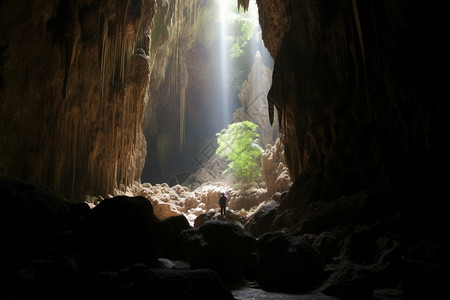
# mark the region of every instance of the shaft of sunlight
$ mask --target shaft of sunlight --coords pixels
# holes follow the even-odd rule
[[[250,42],[250,53],[252,53],[252,55],[257,52],[257,44],[261,39],[261,29],[259,23],[258,12],[258,8],[255,0],[251,0],[249,3],[248,14],[249,16],[249,20],[252,25],[252,32],[255,36],[254,38],[250,39],[249,44]]]
[[[230,14],[230,1],[220,0],[216,1],[218,10],[217,14],[219,23],[218,30],[220,47],[218,56],[220,69],[218,77],[219,82],[218,100],[221,107],[222,116],[220,121],[225,125],[230,123],[232,119],[231,103],[229,87],[230,85],[230,66],[229,43],[228,39],[229,31],[229,25],[228,18]]]

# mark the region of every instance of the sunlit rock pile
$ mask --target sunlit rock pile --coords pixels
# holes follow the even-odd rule
[[[266,181],[254,182],[243,188],[238,188],[230,182],[229,176],[220,176],[221,170],[217,171],[217,179],[204,169],[211,168],[218,157],[212,157],[206,167],[193,174],[190,179],[195,178],[195,185],[191,179],[190,184],[194,186],[192,190],[188,186],[176,185],[171,187],[167,184],[155,184],[134,182],[133,186],[116,188],[112,194],[96,197],[86,196],[86,203],[98,204],[105,198],[110,198],[123,195],[132,197],[141,196],[149,200],[153,204],[155,216],[160,219],[178,215],[185,215],[192,226],[197,217],[210,212],[214,212],[219,208],[218,201],[221,193],[226,193],[229,201],[228,206],[233,212],[247,218],[254,212],[259,205],[265,204],[274,193],[287,191],[292,184],[284,160],[284,147],[278,138],[274,145],[268,144],[263,155],[263,176]],[[200,180],[205,183],[199,185]]]
[[[229,201],[228,208],[244,216],[250,216],[260,203],[267,200],[267,191],[257,183],[253,184],[245,190],[235,190],[228,182],[222,182],[206,183],[192,191],[188,187],[177,185],[170,187],[166,184],[158,184],[152,185],[148,183],[141,184],[136,181],[132,187],[122,187],[125,190],[115,189],[114,193],[106,196],[105,198],[110,198],[122,195],[133,197],[138,196],[145,197],[153,204],[155,217],[162,219],[172,216],[181,215],[185,215],[192,225],[199,215],[218,210],[218,200],[222,191],[227,194]],[[86,201],[95,205],[102,201],[104,197],[93,197],[87,196]]]

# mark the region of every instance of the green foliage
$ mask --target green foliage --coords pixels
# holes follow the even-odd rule
[[[234,12],[230,18],[228,18],[230,31],[228,36],[229,46],[229,50],[232,68],[231,75],[232,86],[234,87],[234,92],[238,93],[241,91],[243,82],[245,81],[250,70],[257,45],[261,39],[261,31],[258,22],[258,18],[257,9],[250,7],[248,11],[238,10],[237,6],[234,3]]]
[[[233,42],[231,49],[231,56],[234,58],[242,57],[244,53],[243,49],[247,44],[250,39],[251,39],[253,31],[253,25],[248,18],[236,18],[233,25],[234,29],[232,38]]]
[[[235,58],[237,57],[241,57],[244,53],[244,51],[243,51],[238,43],[234,43],[231,48],[230,50],[231,52],[231,56]]]
[[[217,142],[219,146],[216,151],[216,154],[223,158],[225,158],[229,161],[228,168],[224,173],[231,172],[235,183],[247,184],[258,179],[262,176],[261,171],[261,157],[263,153],[263,149],[258,145],[257,140],[259,136],[257,132],[258,125],[248,121],[234,123],[229,125],[219,133],[216,134],[217,138]]]

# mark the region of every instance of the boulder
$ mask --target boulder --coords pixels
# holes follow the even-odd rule
[[[186,217],[182,215],[174,216],[166,218],[161,222],[168,223],[171,229],[167,244],[163,251],[162,256],[163,257],[171,259],[187,259],[186,254],[181,244],[180,237],[181,232],[188,229],[192,228],[189,223]]]
[[[198,228],[199,227],[206,221],[211,219],[215,216],[216,212],[217,211],[212,210],[207,213],[200,214],[195,220],[194,223],[194,227]]]
[[[243,224],[247,221],[246,217],[239,212],[227,208],[225,215],[221,216],[218,210],[211,210],[207,213],[199,215],[195,220],[194,225],[194,227],[200,227],[205,221],[210,220],[216,220],[234,223],[243,228]]]
[[[215,214],[213,218],[211,218],[217,220],[221,221],[225,221],[234,223],[240,226],[241,227],[243,227],[243,225],[246,221],[246,218],[238,212],[235,211],[231,209],[227,209],[225,215],[223,216],[220,215],[220,213]]]
[[[334,271],[321,288],[322,292],[327,295],[334,296],[341,298],[352,299],[371,299],[374,288],[373,275],[371,271],[371,267],[364,266],[353,263],[348,260],[344,260],[335,271]]]
[[[329,232],[324,232],[315,238],[315,239],[312,245],[312,246],[325,260],[329,261],[335,256],[339,253],[338,252],[337,240],[333,234]]]
[[[151,201],[154,208],[154,214],[159,220],[165,219],[172,216],[181,215],[182,213],[178,210],[179,208],[175,202],[170,200],[166,202],[164,201],[159,200],[152,196]]]
[[[279,203],[273,200],[271,200],[262,206],[254,213],[250,216],[244,225],[244,228],[252,234],[253,236],[258,237],[265,233],[269,231],[275,216],[276,216],[279,205]]]
[[[79,254],[89,271],[114,271],[136,263],[151,263],[161,256],[170,236],[172,226],[167,222],[163,222],[157,219],[153,213],[152,204],[145,198],[140,196],[136,197],[120,196],[103,200],[85,216],[78,221],[73,231],[73,243],[75,251]]]
[[[229,206],[231,209],[236,210],[244,209],[248,210],[253,207],[257,206],[268,199],[268,194],[265,189],[256,186],[251,188],[243,189],[239,190],[234,193],[233,197],[230,197]]]
[[[5,270],[22,266],[33,259],[46,255],[51,249],[48,247],[54,247],[55,238],[58,233],[69,230],[77,216],[84,214],[80,206],[70,202],[56,195],[46,187],[38,184],[4,177],[0,177],[0,234],[1,238],[0,257],[0,269]]]
[[[219,203],[218,202],[221,195],[224,191],[226,193],[228,197],[228,201],[231,201],[232,198],[230,194],[231,190],[230,188],[226,189],[226,186],[216,185],[205,185],[200,188],[199,191],[201,194],[201,202],[205,204],[205,208],[206,210],[218,208],[219,207]]]
[[[278,231],[264,234],[257,239],[258,256],[255,273],[256,279],[262,288],[275,291],[284,292],[304,292],[310,290],[318,283],[324,279],[324,271],[322,258],[302,237],[296,236]]]
[[[188,255],[189,262],[192,268],[196,269],[201,268],[210,268],[218,272],[224,278],[238,278],[248,272],[253,265],[254,259],[254,253],[256,249],[256,241],[254,237],[237,225],[232,223],[214,220],[208,220],[201,227],[186,230],[181,233],[181,242]]]

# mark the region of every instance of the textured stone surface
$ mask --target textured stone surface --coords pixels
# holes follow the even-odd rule
[[[328,5],[315,0],[303,1],[270,1],[258,0],[258,4],[264,41],[275,61],[272,85],[269,95],[269,101],[282,111],[282,140],[285,146],[286,159],[291,178],[296,178],[304,172],[311,172],[308,177],[322,170],[328,182],[338,186],[336,194],[376,184],[381,184],[419,173],[425,179],[442,148],[440,138],[445,119],[441,109],[449,92],[442,90],[447,60],[442,61],[445,52],[438,44],[443,16],[433,4],[419,3],[412,8],[406,1],[389,2],[384,0],[375,5],[361,1],[342,1]]]
[[[266,203],[258,207],[257,211],[249,217],[247,221],[244,225],[244,228],[250,232],[253,236],[258,237],[267,232],[268,232],[273,222],[273,220],[276,215],[279,205],[276,201],[271,199]]]
[[[262,172],[264,179],[266,183],[267,191],[269,197],[278,192],[283,193],[281,192],[287,191],[292,184],[291,179],[289,175],[289,170],[287,169],[284,154],[284,145],[282,144],[280,139],[277,139],[273,145],[270,144],[266,145],[266,148],[262,156]]]
[[[152,45],[151,86],[149,92],[149,100],[145,113],[145,118],[143,126],[148,144],[148,153],[145,170],[142,176],[146,181],[154,183],[168,182],[174,173],[184,169],[191,173],[193,158],[198,155],[204,138],[212,136],[221,129],[217,121],[221,116],[216,93],[219,82],[217,78],[218,70],[218,47],[217,24],[214,18],[216,6],[215,2],[206,0],[196,0],[194,1],[158,1],[159,8],[155,18],[155,27],[152,31]]]
[[[58,232],[67,230],[72,226],[75,219],[73,203],[61,198],[45,187],[34,183],[15,180],[8,178],[0,177],[0,232],[2,239],[2,246],[0,250],[0,270],[13,270],[30,260],[49,254],[48,248],[54,246],[54,235]]]
[[[233,115],[233,121],[237,122],[241,121],[248,120],[259,126],[258,129],[260,145],[264,146],[268,144],[274,144],[276,139],[279,135],[278,121],[271,126],[268,115],[267,95],[271,86],[272,78],[272,70],[267,66],[264,63],[261,53],[257,51],[254,58],[254,61],[247,79],[242,85],[242,89],[238,95],[241,106],[237,108]]]
[[[237,225],[232,223],[214,220],[208,220],[199,227],[183,231],[181,234],[181,243],[187,254],[191,268],[195,269],[202,268],[209,268],[215,270],[225,279],[235,281],[240,279],[253,265],[254,258],[252,254],[256,249],[256,241],[254,237]]]
[[[165,222],[155,217],[151,203],[144,197],[135,197],[120,196],[104,200],[77,222],[73,229],[73,242],[75,251],[80,257],[86,269],[94,274],[100,271],[117,271],[130,265],[138,263],[152,264],[161,256],[165,248],[171,239],[172,230],[174,226],[171,221]]]
[[[134,180],[139,180],[144,165],[146,145],[141,127],[150,75],[149,60],[150,39],[148,35],[155,8],[155,1],[122,1],[117,3],[110,1],[35,1],[3,1],[0,5],[0,26],[3,32],[0,36],[1,65],[0,136],[0,174],[26,179],[46,184],[60,195],[78,197],[88,193],[107,193],[120,184],[128,185]]]
[[[319,254],[306,242],[302,238],[275,231],[260,236],[257,241],[258,255],[255,274],[257,280],[264,289],[276,291],[295,292],[310,290],[312,287],[324,279],[323,268],[323,262]]]

